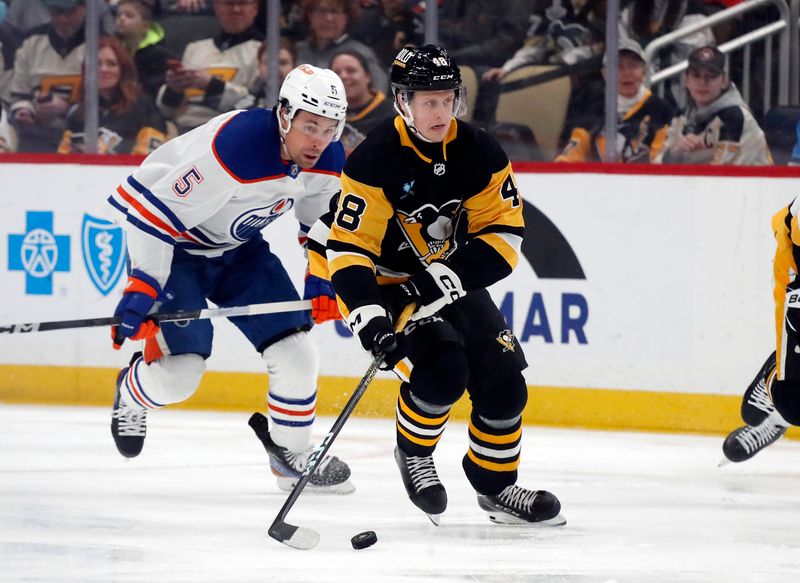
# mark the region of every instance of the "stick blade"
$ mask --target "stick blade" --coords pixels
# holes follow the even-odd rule
[[[319,542],[320,537],[318,533],[312,529],[304,527],[300,527],[276,520],[271,526],[268,532],[272,538],[290,547],[301,550],[308,550],[314,548]]]

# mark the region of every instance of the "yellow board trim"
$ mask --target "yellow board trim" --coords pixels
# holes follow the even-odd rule
[[[523,424],[590,429],[649,431],[724,435],[743,423],[738,415],[742,396],[693,393],[678,393],[647,391],[529,386],[529,399],[523,414]],[[0,365],[0,403],[112,407],[117,369],[26,365]],[[207,371],[196,394],[183,403],[171,406],[184,409],[251,412],[266,409],[267,374]],[[355,410],[355,416],[394,419],[400,381],[380,378],[373,381]],[[358,383],[358,379],[343,377],[320,377],[316,414],[323,416],[338,416]],[[469,419],[470,401],[465,395],[450,411],[451,419],[465,421]],[[800,438],[800,428],[791,427],[786,437]]]
[[[519,457],[512,462],[501,463],[491,462],[478,458],[470,448],[467,452],[467,454],[472,461],[479,466],[488,470],[500,472],[513,471],[517,469],[520,463]]]

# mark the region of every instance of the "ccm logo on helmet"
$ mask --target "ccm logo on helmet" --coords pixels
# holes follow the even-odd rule
[[[448,74],[450,75],[439,75],[433,76],[432,80],[436,81],[437,80],[444,80],[451,79],[455,76],[452,74]]]

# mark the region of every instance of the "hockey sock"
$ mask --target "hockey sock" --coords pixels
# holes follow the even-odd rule
[[[167,355],[147,365],[141,356],[132,362],[120,386],[120,394],[123,401],[130,407],[146,409],[154,409],[185,400],[193,394],[199,384],[205,369],[204,359],[196,354]]]
[[[490,420],[472,412],[469,424],[469,448],[462,464],[467,477],[475,490],[481,494],[496,495],[506,487],[516,483],[520,457],[522,432],[521,423],[521,415],[505,420]]]
[[[269,376],[269,390],[267,399],[271,438],[278,445],[296,453],[305,452],[311,445],[311,432],[315,417],[317,397],[317,379],[319,356],[316,348],[306,332],[298,332],[281,339],[263,350],[262,356],[266,363]]]
[[[402,383],[396,410],[397,445],[408,455],[417,456],[428,456],[432,454],[445,428],[451,407],[450,405],[435,405],[424,401],[412,395],[407,383]]]

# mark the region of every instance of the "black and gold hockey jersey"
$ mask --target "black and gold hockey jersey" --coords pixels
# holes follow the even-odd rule
[[[486,287],[507,276],[516,265],[524,233],[522,202],[508,158],[494,138],[464,122],[453,119],[443,143],[427,143],[411,137],[402,118],[396,117],[377,126],[349,157],[342,175],[342,188],[327,242],[326,254],[330,275],[344,316],[359,306],[381,303],[378,284],[400,282],[421,271],[434,261],[443,261],[456,273],[467,291]]]
[[[666,138],[668,127],[674,113],[672,107],[665,101],[648,90],[644,90],[641,98],[626,112],[618,115],[618,130],[616,142],[616,150],[620,161],[626,163],[650,163],[660,154]],[[595,114],[597,123],[591,127],[577,127],[572,130],[570,140],[562,153],[554,159],[558,162],[572,162],[605,161],[606,140],[604,132],[604,112],[599,108]]]

